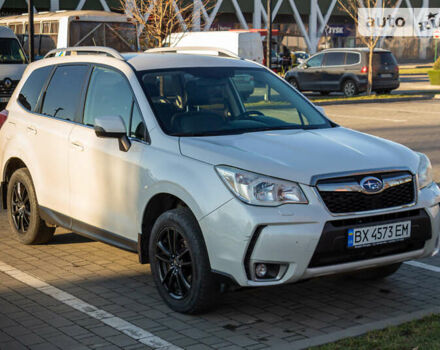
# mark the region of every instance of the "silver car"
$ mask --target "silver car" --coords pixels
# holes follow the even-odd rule
[[[398,144],[341,127],[333,122],[288,83],[261,65],[243,59],[163,52],[122,55],[111,49],[94,47],[56,50],[43,59],[29,65],[0,120],[0,154],[2,203],[6,206],[12,233],[24,244],[44,244],[52,238],[57,225],[78,233],[138,253],[141,264],[149,263],[160,295],[173,310],[188,313],[202,312],[213,305],[227,286],[256,287],[284,284],[325,275],[349,272],[364,278],[383,278],[395,272],[403,261],[431,256],[438,251],[440,223],[440,190],[433,181],[430,162],[427,157]],[[245,76],[255,84],[249,98],[244,100],[237,84]]]

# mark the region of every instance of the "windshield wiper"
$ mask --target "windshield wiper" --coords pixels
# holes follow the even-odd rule
[[[267,131],[286,130],[304,130],[319,129],[326,126],[324,125],[313,125],[309,126],[301,125],[287,125],[283,126],[272,126],[251,128],[235,129],[214,131],[210,132],[198,133],[170,133],[169,136],[184,137],[188,137],[221,136],[259,132]]]

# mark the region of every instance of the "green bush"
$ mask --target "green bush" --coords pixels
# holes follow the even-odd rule
[[[440,56],[435,62],[433,66],[433,69],[436,70],[440,70]]]

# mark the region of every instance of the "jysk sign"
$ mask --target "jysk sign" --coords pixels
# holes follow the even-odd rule
[[[350,35],[352,31],[352,27],[350,25],[346,25],[342,24],[341,25],[337,24],[329,24],[331,25],[326,25],[325,30],[324,29],[325,33],[326,36],[345,37]]]

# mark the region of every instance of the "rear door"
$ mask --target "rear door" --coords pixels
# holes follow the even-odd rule
[[[339,84],[341,76],[344,74],[344,68],[346,52],[327,52],[324,58],[320,84],[322,90],[327,91],[335,91],[339,90]]]
[[[39,204],[62,214],[69,215],[68,139],[80,111],[80,101],[85,79],[89,70],[89,65],[61,65],[56,67],[45,90],[41,95],[40,99],[41,103],[37,108],[35,113],[28,113],[24,125],[28,138],[32,140],[33,150],[36,158],[34,163],[36,174],[32,174],[37,192]],[[29,101],[24,99],[20,93],[19,101],[25,108]]]

